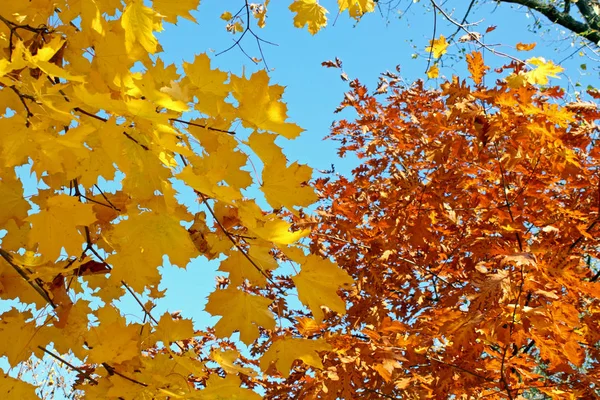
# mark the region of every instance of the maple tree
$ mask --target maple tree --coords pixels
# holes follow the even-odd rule
[[[242,194],[247,189],[260,190],[272,209],[284,208],[298,215],[318,198],[307,182],[311,177],[310,167],[289,162],[274,141],[279,136],[294,140],[303,129],[288,120],[281,86],[270,84],[266,71],[240,76],[211,68],[210,58],[204,53],[180,67],[165,64],[160,57],[161,47],[154,33],[182,18],[195,21],[190,12],[198,6],[198,0],[176,2],[155,0],[150,8],[143,0],[38,0],[31,2],[3,2],[0,6],[0,132],[0,225],[3,235],[0,245],[0,298],[13,301],[0,316],[1,353],[10,369],[0,377],[0,398],[37,398],[35,386],[10,374],[32,360],[46,356],[58,361],[76,374],[72,389],[84,398],[257,398],[255,381],[247,379],[276,362],[283,375],[296,357],[318,367],[316,351],[329,347],[322,341],[290,342],[284,340],[272,346],[253,370],[237,366],[235,350],[227,348],[231,334],[238,330],[241,343],[251,344],[266,330],[274,331],[292,287],[317,317],[323,304],[344,313],[344,304],[335,291],[351,278],[336,265],[303,253],[297,239],[308,235],[308,229],[290,230],[290,222]],[[184,268],[198,256],[221,260],[220,270],[230,276],[211,296],[205,310],[223,318],[208,332],[195,331],[192,322],[176,314],[152,315],[153,300],[161,298],[159,266],[170,265]],[[283,285],[273,271],[279,266],[273,255],[278,248],[299,249],[293,284]],[[115,303],[125,296],[134,297],[145,317],[140,323],[129,323]],[[242,29],[250,31],[251,18],[263,26],[267,3],[243,5],[248,17]],[[178,197],[182,185],[193,190],[202,210],[192,213]],[[260,180],[244,169],[251,156],[264,163]],[[337,278],[315,290],[311,284],[324,274]],[[295,351],[285,361],[276,355],[292,342]],[[239,125],[253,133],[238,137],[232,128]],[[37,194],[25,196],[33,187]]]

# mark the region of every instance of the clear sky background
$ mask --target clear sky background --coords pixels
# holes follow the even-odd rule
[[[434,18],[428,2],[415,3],[401,19],[395,14],[387,15],[386,8],[367,15],[358,23],[346,15],[328,14],[329,25],[313,37],[306,29],[298,29],[293,26],[293,13],[288,10],[290,1],[273,1],[269,5],[265,29],[252,28],[263,39],[278,44],[274,46],[263,43],[264,58],[270,70],[271,82],[286,86],[284,96],[290,119],[307,130],[295,141],[277,139],[290,161],[298,161],[318,170],[328,170],[333,163],[338,173],[348,174],[357,163],[356,159],[338,159],[335,142],[323,140],[334,120],[344,117],[351,118],[351,113],[333,114],[349,85],[339,78],[339,70],[321,67],[321,62],[339,57],[343,62],[344,70],[351,79],[358,78],[374,90],[380,73],[400,65],[401,75],[406,82],[425,79],[428,53],[424,50],[433,36]],[[197,54],[205,52],[210,55],[214,67],[237,74],[249,74],[265,67],[263,63],[256,65],[238,48],[215,56],[232,45],[239,35],[232,35],[225,30],[226,22],[219,18],[224,11],[237,12],[243,1],[204,0],[196,13],[197,25],[182,19],[177,26],[166,24],[159,38],[165,52],[159,56],[167,63],[191,62]],[[483,39],[496,49],[524,59],[541,56],[559,62],[579,49],[579,41],[561,33],[559,28],[547,22],[546,30],[535,34],[527,28],[536,21],[532,15],[515,7],[489,5],[475,7],[468,22],[480,22],[469,30],[483,33],[490,26],[498,27]],[[193,318],[197,329],[217,320],[203,311],[207,296],[214,288],[218,262],[208,262],[200,256],[184,270],[173,267],[163,268],[163,288],[167,288],[166,297],[158,302],[154,314],[158,316],[165,311],[181,310],[184,317]],[[466,79],[468,75],[464,61],[458,59],[461,45],[471,51],[477,46],[469,44],[452,44],[441,61],[440,78],[427,81],[432,88],[443,82],[443,77],[457,74]],[[591,78],[582,74],[580,63],[594,64],[588,58],[576,56],[562,62],[572,82],[564,76],[552,82],[567,86],[577,81],[588,82]],[[444,7],[458,20],[462,20],[468,1],[448,1]],[[438,15],[435,37],[452,35],[457,28]],[[261,57],[253,36],[247,35],[241,43],[246,53],[253,57]],[[131,296],[125,296],[122,305],[139,319],[143,317]],[[486,64],[496,67],[511,61],[485,52]],[[513,48],[519,42],[528,43],[537,42],[537,47],[532,52],[518,52]],[[337,3],[333,0],[322,0],[321,4],[333,11]],[[401,9],[410,3],[405,1]]]

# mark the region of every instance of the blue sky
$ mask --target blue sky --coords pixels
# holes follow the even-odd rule
[[[265,59],[270,69],[271,82],[286,86],[284,98],[288,105],[289,118],[307,130],[295,141],[278,140],[290,160],[308,164],[316,170],[328,170],[333,163],[337,171],[346,174],[356,165],[357,160],[337,158],[335,142],[323,141],[333,120],[342,117],[352,118],[352,114],[333,114],[349,85],[339,78],[339,70],[321,67],[321,62],[339,57],[343,62],[344,71],[352,78],[357,78],[374,89],[380,72],[387,70],[393,71],[400,64],[402,78],[407,82],[426,78],[427,54],[424,50],[433,34],[433,13],[423,4],[415,3],[403,18],[391,16],[389,21],[379,12],[367,15],[358,23],[344,14],[336,18],[336,14],[329,14],[329,25],[315,36],[310,35],[307,30],[294,28],[292,21],[293,15],[288,9],[289,2],[272,1],[269,7],[266,27],[262,30],[254,26],[254,30],[262,39],[277,43],[277,47],[263,44]],[[243,70],[248,75],[265,66],[261,63],[255,66],[237,47],[219,56],[214,55],[229,47],[237,37],[225,31],[226,22],[218,17],[225,11],[236,12],[241,2],[205,0],[193,15],[199,20],[197,24],[180,20],[178,26],[166,24],[165,29],[158,37],[165,51],[160,57],[166,62],[181,65],[182,61],[191,62],[196,54],[205,52],[211,55],[213,66],[239,75]],[[571,46],[571,40],[561,40],[559,28],[548,25],[550,31],[536,34],[530,32],[526,27],[534,21],[533,16],[506,5],[500,7],[490,6],[476,8],[468,22],[482,21],[472,31],[484,32],[490,25],[498,27],[484,37],[486,43],[503,45],[493,47],[523,59],[540,56],[558,62],[578,48]],[[202,309],[208,295],[214,288],[214,277],[218,262],[207,262],[201,257],[188,266],[187,270],[170,267],[164,269],[163,287],[168,287],[166,297],[158,303],[155,313],[159,315],[165,310],[181,310],[183,316],[193,318],[198,329],[212,320]],[[459,55],[459,47],[453,43],[441,62],[440,77],[456,74],[468,77],[464,62],[452,58]],[[580,79],[579,65],[589,60],[576,56],[572,61],[566,61],[562,64],[574,82]],[[449,37],[457,28],[437,15],[436,38],[441,34]],[[254,38],[248,34],[241,45],[250,56],[261,57]],[[527,43],[538,42],[537,47],[529,53],[517,52],[513,47],[519,42]],[[510,60],[485,53],[486,62],[493,66],[500,66]],[[126,309],[141,317],[133,300],[126,297],[123,304]],[[461,20],[465,9],[458,9],[453,12],[454,18]],[[336,1],[321,1],[324,6],[334,10]],[[428,82],[432,87],[442,82],[440,78]],[[553,82],[566,85],[570,82],[564,78]],[[467,50],[473,50],[475,46],[466,44]],[[454,2],[466,6],[469,2]]]

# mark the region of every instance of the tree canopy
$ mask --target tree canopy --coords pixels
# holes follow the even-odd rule
[[[563,68],[538,56],[522,60],[487,46],[460,21],[458,25],[479,48],[465,54],[466,76],[407,84],[399,73],[385,72],[374,89],[340,72],[349,87],[337,111],[346,116],[333,124],[329,138],[339,141],[339,155],[354,154],[361,163],[348,177],[328,170],[314,176],[311,167],[287,159],[276,139],[296,139],[304,129],[289,119],[283,86],[271,83],[268,69],[238,74],[214,68],[207,53],[179,65],[166,65],[158,35],[164,24],[192,20],[199,0],[38,0],[0,3],[0,275],[0,367],[0,397],[8,399],[64,398],[115,399],[459,398],[598,397],[598,220],[600,193],[596,90],[574,101],[551,81]],[[164,294],[163,267],[187,268],[197,259],[219,263],[219,277],[204,309],[219,320],[207,329],[173,311],[157,314],[152,307]],[[235,40],[230,50],[242,50],[242,38],[253,37],[263,58],[260,34],[268,14],[269,0],[262,3],[241,2],[239,12],[224,10],[221,17]],[[290,1],[293,25],[315,34],[328,23],[326,8],[315,0]],[[437,78],[449,44],[445,35],[435,35],[423,51],[429,56],[427,78]],[[357,21],[381,5],[374,0],[338,0],[336,11]],[[68,376],[37,378],[39,360],[50,360]],[[484,51],[504,57],[508,64],[492,70],[483,60]],[[132,321],[121,300],[130,298],[144,319]],[[433,12],[454,21],[447,11],[432,1]],[[323,61],[323,66],[341,70],[342,60]],[[534,45],[518,43],[517,51],[531,50]]]

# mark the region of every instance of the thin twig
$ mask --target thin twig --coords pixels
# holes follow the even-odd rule
[[[127,376],[123,374],[118,371],[113,367],[106,363],[102,363],[102,364],[109,374],[110,375],[116,375],[121,377],[131,382],[139,385],[144,387],[148,387],[148,384],[138,381],[133,378]]]
[[[278,287],[271,277],[258,265],[254,261],[225,228],[219,220],[216,215],[213,209],[209,205],[206,197],[203,193],[197,192],[197,193],[201,198],[203,203],[207,208],[219,227],[237,249],[251,264],[254,268],[258,271],[270,282],[276,287]]]
[[[437,14],[435,9],[434,7],[433,14],[434,19],[433,24],[433,31],[431,43],[429,53],[427,65],[426,70],[425,72],[429,71],[432,58],[432,56],[434,48],[434,43],[436,35],[437,25]]]
[[[22,277],[23,277],[32,288],[54,309],[58,307],[51,299],[48,294],[39,284],[39,282],[33,282],[28,275],[21,267],[14,263],[12,255],[6,251],[0,248],[0,256]]]
[[[188,125],[193,126],[199,127],[214,131],[226,133],[233,135],[235,135],[235,132],[233,131],[216,128],[211,127],[206,125],[196,123],[189,121],[179,119],[175,118],[171,118],[168,120],[175,122],[183,123]]]
[[[492,48],[488,45],[484,43],[475,35],[471,32],[462,24],[455,20],[433,0],[430,0],[434,8],[438,9],[447,20],[468,34],[470,38],[471,38],[481,46],[494,54],[499,56],[508,58],[520,64],[527,64],[518,58],[502,52],[496,50]]]
[[[78,372],[91,382],[98,385],[98,381],[91,377],[89,372],[86,371],[80,368],[75,366],[69,362],[65,360],[58,355],[52,352],[41,346],[37,346],[40,350],[54,358],[60,362],[63,363],[73,370]]]

